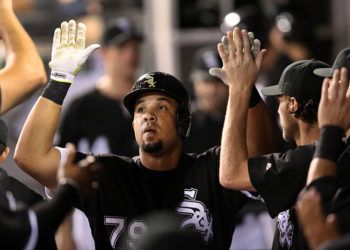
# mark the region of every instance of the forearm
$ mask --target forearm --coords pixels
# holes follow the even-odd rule
[[[249,179],[247,164],[248,155],[246,137],[247,117],[250,94],[250,89],[242,90],[238,90],[230,87],[229,92],[229,96],[222,136],[220,162],[220,181],[222,185],[228,188],[239,189],[250,189],[251,185]]]
[[[61,106],[44,97],[40,97],[34,106],[27,119],[24,125],[15,150],[14,159],[21,168],[44,185],[51,188],[56,186],[56,178],[59,160],[61,159],[58,150],[53,148],[53,141],[57,126],[61,109]]]
[[[0,72],[0,83],[2,95],[1,108],[1,113],[5,112],[23,100],[28,95],[46,83],[46,75],[43,63],[32,40],[21,25],[15,15],[12,11],[2,11],[0,19],[1,29],[1,33],[6,49],[6,65]]]
[[[248,155],[249,158],[266,154],[274,152],[276,140],[275,137],[275,129],[270,115],[266,107],[265,103],[261,100],[256,106],[249,108],[248,113],[247,135]]]

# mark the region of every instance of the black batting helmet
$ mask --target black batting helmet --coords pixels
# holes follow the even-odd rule
[[[186,138],[189,134],[191,120],[190,107],[190,99],[187,91],[179,80],[173,76],[169,74],[161,72],[151,72],[141,76],[134,84],[132,90],[128,94],[124,96],[123,103],[126,108],[127,108],[131,115],[133,115],[136,102],[139,97],[143,94],[150,92],[158,92],[167,96],[174,98],[179,104],[177,112],[177,126],[180,134],[182,138]]]

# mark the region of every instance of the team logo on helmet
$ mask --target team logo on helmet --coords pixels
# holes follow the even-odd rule
[[[156,81],[154,79],[154,75],[152,74],[150,74],[145,77],[146,79],[146,81],[145,81],[148,85],[149,88],[153,88],[156,87]]]

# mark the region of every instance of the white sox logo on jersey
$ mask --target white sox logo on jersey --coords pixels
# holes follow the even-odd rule
[[[212,224],[213,220],[206,206],[202,202],[195,200],[197,195],[198,191],[197,189],[185,189],[184,192],[185,199],[179,204],[176,210],[179,214],[183,214],[190,215],[181,223],[181,228],[189,227],[193,227],[193,229],[200,232],[203,240],[207,243],[213,238],[213,233]]]
[[[293,223],[289,220],[290,216],[289,210],[286,210],[286,211],[279,213],[277,220],[277,227],[279,231],[279,242],[282,247],[284,247],[285,244],[287,244],[288,249],[292,246],[293,232],[294,227]]]

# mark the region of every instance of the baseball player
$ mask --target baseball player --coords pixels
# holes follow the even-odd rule
[[[350,128],[350,122],[348,114],[350,102],[349,99],[349,85],[348,70],[344,67],[339,70],[334,66],[344,66],[340,61],[348,61],[349,47],[340,52],[332,69],[325,69],[317,70],[316,73],[323,73],[327,70],[326,77],[333,73],[332,79],[326,78],[323,85],[322,96],[318,113],[319,126],[321,131],[320,139],[316,146],[315,153],[308,172],[307,187],[308,191],[302,193],[297,205],[297,209],[298,215],[303,232],[308,240],[310,248],[314,249],[318,248],[327,241],[341,238],[341,236],[350,232],[350,190],[349,181],[350,177],[348,166],[350,160],[349,155],[349,137],[344,139],[345,132]],[[348,238],[338,242],[329,243],[327,249],[349,249],[349,236]],[[316,204],[313,208],[307,203]],[[324,218],[324,213],[328,218]]]
[[[160,210],[169,210],[181,217],[181,223],[177,226],[185,230],[192,230],[200,240],[203,249],[229,249],[235,222],[235,216],[248,198],[240,192],[224,189],[219,182],[219,163],[220,147],[215,147],[201,154],[183,154],[182,143],[189,133],[191,117],[189,109],[189,95],[180,81],[173,76],[160,72],[153,72],[142,75],[134,84],[133,88],[124,98],[123,103],[133,117],[133,128],[139,148],[139,156],[132,158],[114,155],[104,155],[96,156],[102,167],[99,176],[99,186],[96,192],[85,198],[79,207],[89,216],[97,249],[118,249],[123,246],[129,249],[135,248],[140,237],[147,229],[146,214]],[[66,154],[64,149],[51,147],[64,97],[77,72],[90,53],[99,46],[93,45],[84,50],[81,24],[78,27],[77,38],[75,39],[76,25],[74,21],[62,22],[61,29],[55,30],[51,67],[51,78],[48,86],[30,113],[20,137],[15,154],[16,161],[23,169],[47,187],[53,188],[58,184],[54,176]],[[267,112],[261,101],[249,110],[249,121],[257,125],[257,120]],[[259,121],[259,128],[251,127],[254,131],[265,131],[265,123]],[[258,52],[256,68],[260,67],[263,52]],[[86,155],[78,154],[79,158]],[[242,34],[247,38],[247,33]],[[253,154],[259,154],[258,150]]]
[[[3,114],[24,100],[27,96],[46,84],[46,75],[44,66],[33,42],[20,23],[13,11],[11,0],[0,0],[0,38],[4,43],[6,51],[6,64],[4,68],[0,70],[0,89],[1,91],[0,114]]]
[[[66,149],[68,154],[67,160],[58,178],[59,187],[56,196],[48,202],[42,202],[28,209],[23,208],[15,211],[7,208],[0,203],[0,249],[56,249],[51,246],[47,245],[47,240],[50,239],[62,221],[71,210],[73,206],[77,204],[79,199],[79,192],[85,192],[89,191],[91,186],[95,180],[95,174],[99,167],[94,164],[95,159],[91,156],[74,164],[75,150],[73,145],[67,145]]]
[[[224,53],[224,46],[221,42],[217,47],[224,63],[223,68],[228,72],[230,93],[227,113],[223,131],[220,160],[220,181],[223,186],[237,190],[257,191],[265,202],[269,212],[272,217],[278,216],[275,238],[273,244],[273,249],[292,249],[298,247],[298,227],[294,209],[290,209],[294,205],[298,194],[305,185],[308,168],[310,164],[314,150],[313,142],[318,139],[319,131],[317,124],[317,108],[320,97],[322,82],[323,78],[314,75],[314,69],[329,67],[325,63],[315,60],[298,61],[288,66],[283,72],[278,85],[273,86],[262,89],[262,93],[266,95],[278,96],[280,102],[279,107],[279,112],[284,139],[299,146],[293,150],[289,150],[284,153],[270,154],[252,158],[248,158],[245,128],[250,91],[255,80],[254,63],[250,54],[246,52],[249,44],[240,35],[240,29],[236,28],[233,33],[228,34],[230,54]]]

